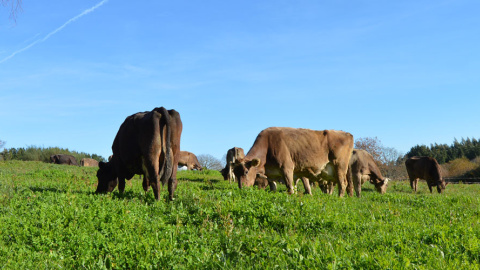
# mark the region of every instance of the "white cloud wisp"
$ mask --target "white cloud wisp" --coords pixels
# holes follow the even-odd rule
[[[25,47],[14,52],[0,61],[0,64],[12,58],[19,53],[20,53],[27,50],[37,44],[45,41],[55,34],[62,30],[64,28],[69,24],[88,14],[92,12],[107,2],[109,1],[107,0],[102,0],[102,1],[98,3],[94,6],[84,11],[78,15],[70,19],[62,25],[46,35],[46,36],[31,43]]]

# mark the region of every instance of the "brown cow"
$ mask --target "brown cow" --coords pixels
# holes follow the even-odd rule
[[[226,160],[226,166],[221,171],[222,177],[223,175],[224,180],[229,180],[229,182],[236,181],[235,175],[233,172],[233,166],[237,160],[243,159],[245,157],[244,150],[241,148],[237,147],[233,147],[227,151]]]
[[[416,193],[417,189],[418,180],[422,179],[426,180],[429,189],[432,194],[432,187],[436,185],[438,193],[442,193],[446,185],[441,173],[441,169],[436,159],[430,157],[422,156],[415,156],[406,160],[405,163],[410,182],[412,188]]]
[[[93,167],[98,167],[99,162],[97,160],[89,158],[82,158],[80,162],[81,167],[82,166]]]
[[[271,127],[260,132],[245,158],[237,161],[234,167],[234,172],[240,188],[253,185],[257,177],[267,178],[270,183],[276,180],[286,183],[288,194],[294,193],[294,179],[309,179],[314,182],[322,179],[339,183],[339,196],[343,197],[347,186],[347,177],[348,164],[353,148],[353,136],[347,132],[331,130],[324,130],[320,131],[307,129],[299,129],[283,127]],[[304,183],[305,187],[310,185]]]
[[[179,159],[178,162],[178,166],[187,166],[187,169],[190,170],[202,170],[202,167],[199,162],[195,154],[192,153],[187,151],[180,151]]]
[[[62,164],[78,166],[78,164],[76,159],[74,156],[65,154],[54,154],[56,155],[51,155],[50,158],[51,162],[55,164]]]
[[[348,184],[353,183],[357,197],[361,197],[361,188],[364,182],[368,181],[375,186],[375,188],[379,193],[384,194],[386,190],[389,179],[383,177],[373,158],[367,151],[359,149],[354,149],[349,164],[349,170],[347,174],[347,178],[349,178]]]
[[[120,192],[123,192],[125,187],[125,179],[130,179],[136,174],[143,174],[143,187],[146,192],[151,184],[153,189],[155,198],[159,201],[161,189],[160,184],[164,185],[168,181],[169,200],[173,200],[174,192],[176,188],[177,184],[176,174],[180,149],[180,139],[183,126],[178,112],[160,107],[149,112],[137,113],[127,117],[119,129],[112,146],[113,154],[112,159],[106,163],[102,162],[98,163],[100,168],[97,173],[98,183],[96,192],[112,192],[118,183]]]

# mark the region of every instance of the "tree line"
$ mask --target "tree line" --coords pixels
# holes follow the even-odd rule
[[[453,143],[451,145],[443,144],[438,144],[436,143],[429,146],[423,145],[417,145],[411,148],[409,152],[405,155],[408,157],[417,156],[427,156],[435,158],[439,164],[447,163],[456,159],[462,158],[466,158],[472,160],[480,156],[480,140],[473,138],[471,139],[467,137],[467,139],[462,138],[460,142],[455,138]]]
[[[69,151],[71,150],[55,147],[51,147],[45,148],[33,146],[31,146],[24,148],[16,148],[4,149],[0,154],[0,160],[11,160],[34,161],[40,161],[50,163],[50,156],[56,154],[66,154],[71,155],[75,157],[79,163],[82,158],[90,158],[94,159],[98,161],[105,161],[104,157],[94,154],[88,154],[83,152]]]

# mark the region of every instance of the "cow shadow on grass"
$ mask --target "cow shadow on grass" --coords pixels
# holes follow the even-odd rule
[[[185,178],[178,178],[178,181],[182,181],[199,182],[210,182],[215,184],[216,183],[220,182],[220,180],[214,179],[195,178],[193,179],[187,178],[189,179]]]
[[[30,190],[34,192],[42,192],[40,193],[47,192],[61,193],[65,193],[68,192],[64,189],[60,189],[51,187],[29,187]]]
[[[59,193],[66,193],[83,194],[88,195],[95,194],[95,192],[93,191],[89,191],[69,190],[60,188],[50,187],[41,187],[31,186],[27,188],[29,189],[33,192],[48,193],[46,192]]]

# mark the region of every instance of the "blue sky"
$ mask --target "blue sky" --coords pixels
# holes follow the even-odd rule
[[[23,12],[18,15],[16,22],[9,19],[8,9],[0,6],[0,139],[7,142],[6,147],[57,146],[81,152],[95,153],[106,157],[111,154],[111,145],[121,123],[131,114],[161,106],[179,111],[184,126],[180,148],[198,154],[210,154],[220,159],[233,145],[249,150],[256,136],[262,129],[272,126],[284,126],[317,129],[337,129],[351,132],[355,138],[378,137],[384,145],[405,153],[416,144],[452,143],[455,138],[480,138],[479,110],[480,90],[480,2],[475,0],[435,1],[324,1],[318,0],[208,1],[61,1],[23,1]]]

